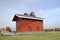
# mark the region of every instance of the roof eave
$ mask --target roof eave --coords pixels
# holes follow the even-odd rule
[[[43,20],[43,18],[31,17],[26,16],[22,16],[16,15],[18,18],[22,18],[33,19],[39,20]]]
[[[14,16],[12,21],[16,21],[18,18],[16,15]]]

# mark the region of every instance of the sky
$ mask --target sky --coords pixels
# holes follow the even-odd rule
[[[44,19],[44,23],[43,21],[44,27],[44,29],[51,28],[58,28],[59,27],[60,29],[60,0],[0,0],[0,28],[5,28],[6,26],[10,26],[8,27],[13,28],[14,31],[16,27],[16,24],[14,23],[17,23],[12,21],[12,20],[15,14],[24,14],[26,11],[29,15],[31,11],[34,11],[36,16],[39,17],[45,18]]]

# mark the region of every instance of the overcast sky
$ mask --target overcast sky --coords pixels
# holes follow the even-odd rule
[[[25,12],[30,13],[32,11],[34,11],[36,16],[39,17],[45,18],[44,19],[44,28],[51,28],[60,27],[60,0],[0,0],[0,28],[7,27],[5,26],[10,26],[11,28],[15,28],[16,27],[15,22],[12,22],[13,16],[16,14],[24,14]]]

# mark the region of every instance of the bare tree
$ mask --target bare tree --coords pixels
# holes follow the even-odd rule
[[[10,32],[11,31],[10,27],[7,26],[5,30],[6,32]]]

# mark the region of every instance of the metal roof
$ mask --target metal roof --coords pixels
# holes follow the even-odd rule
[[[34,17],[27,15],[29,16],[27,16],[16,14],[17,17],[22,18],[31,19],[42,20],[44,19],[40,17]]]

